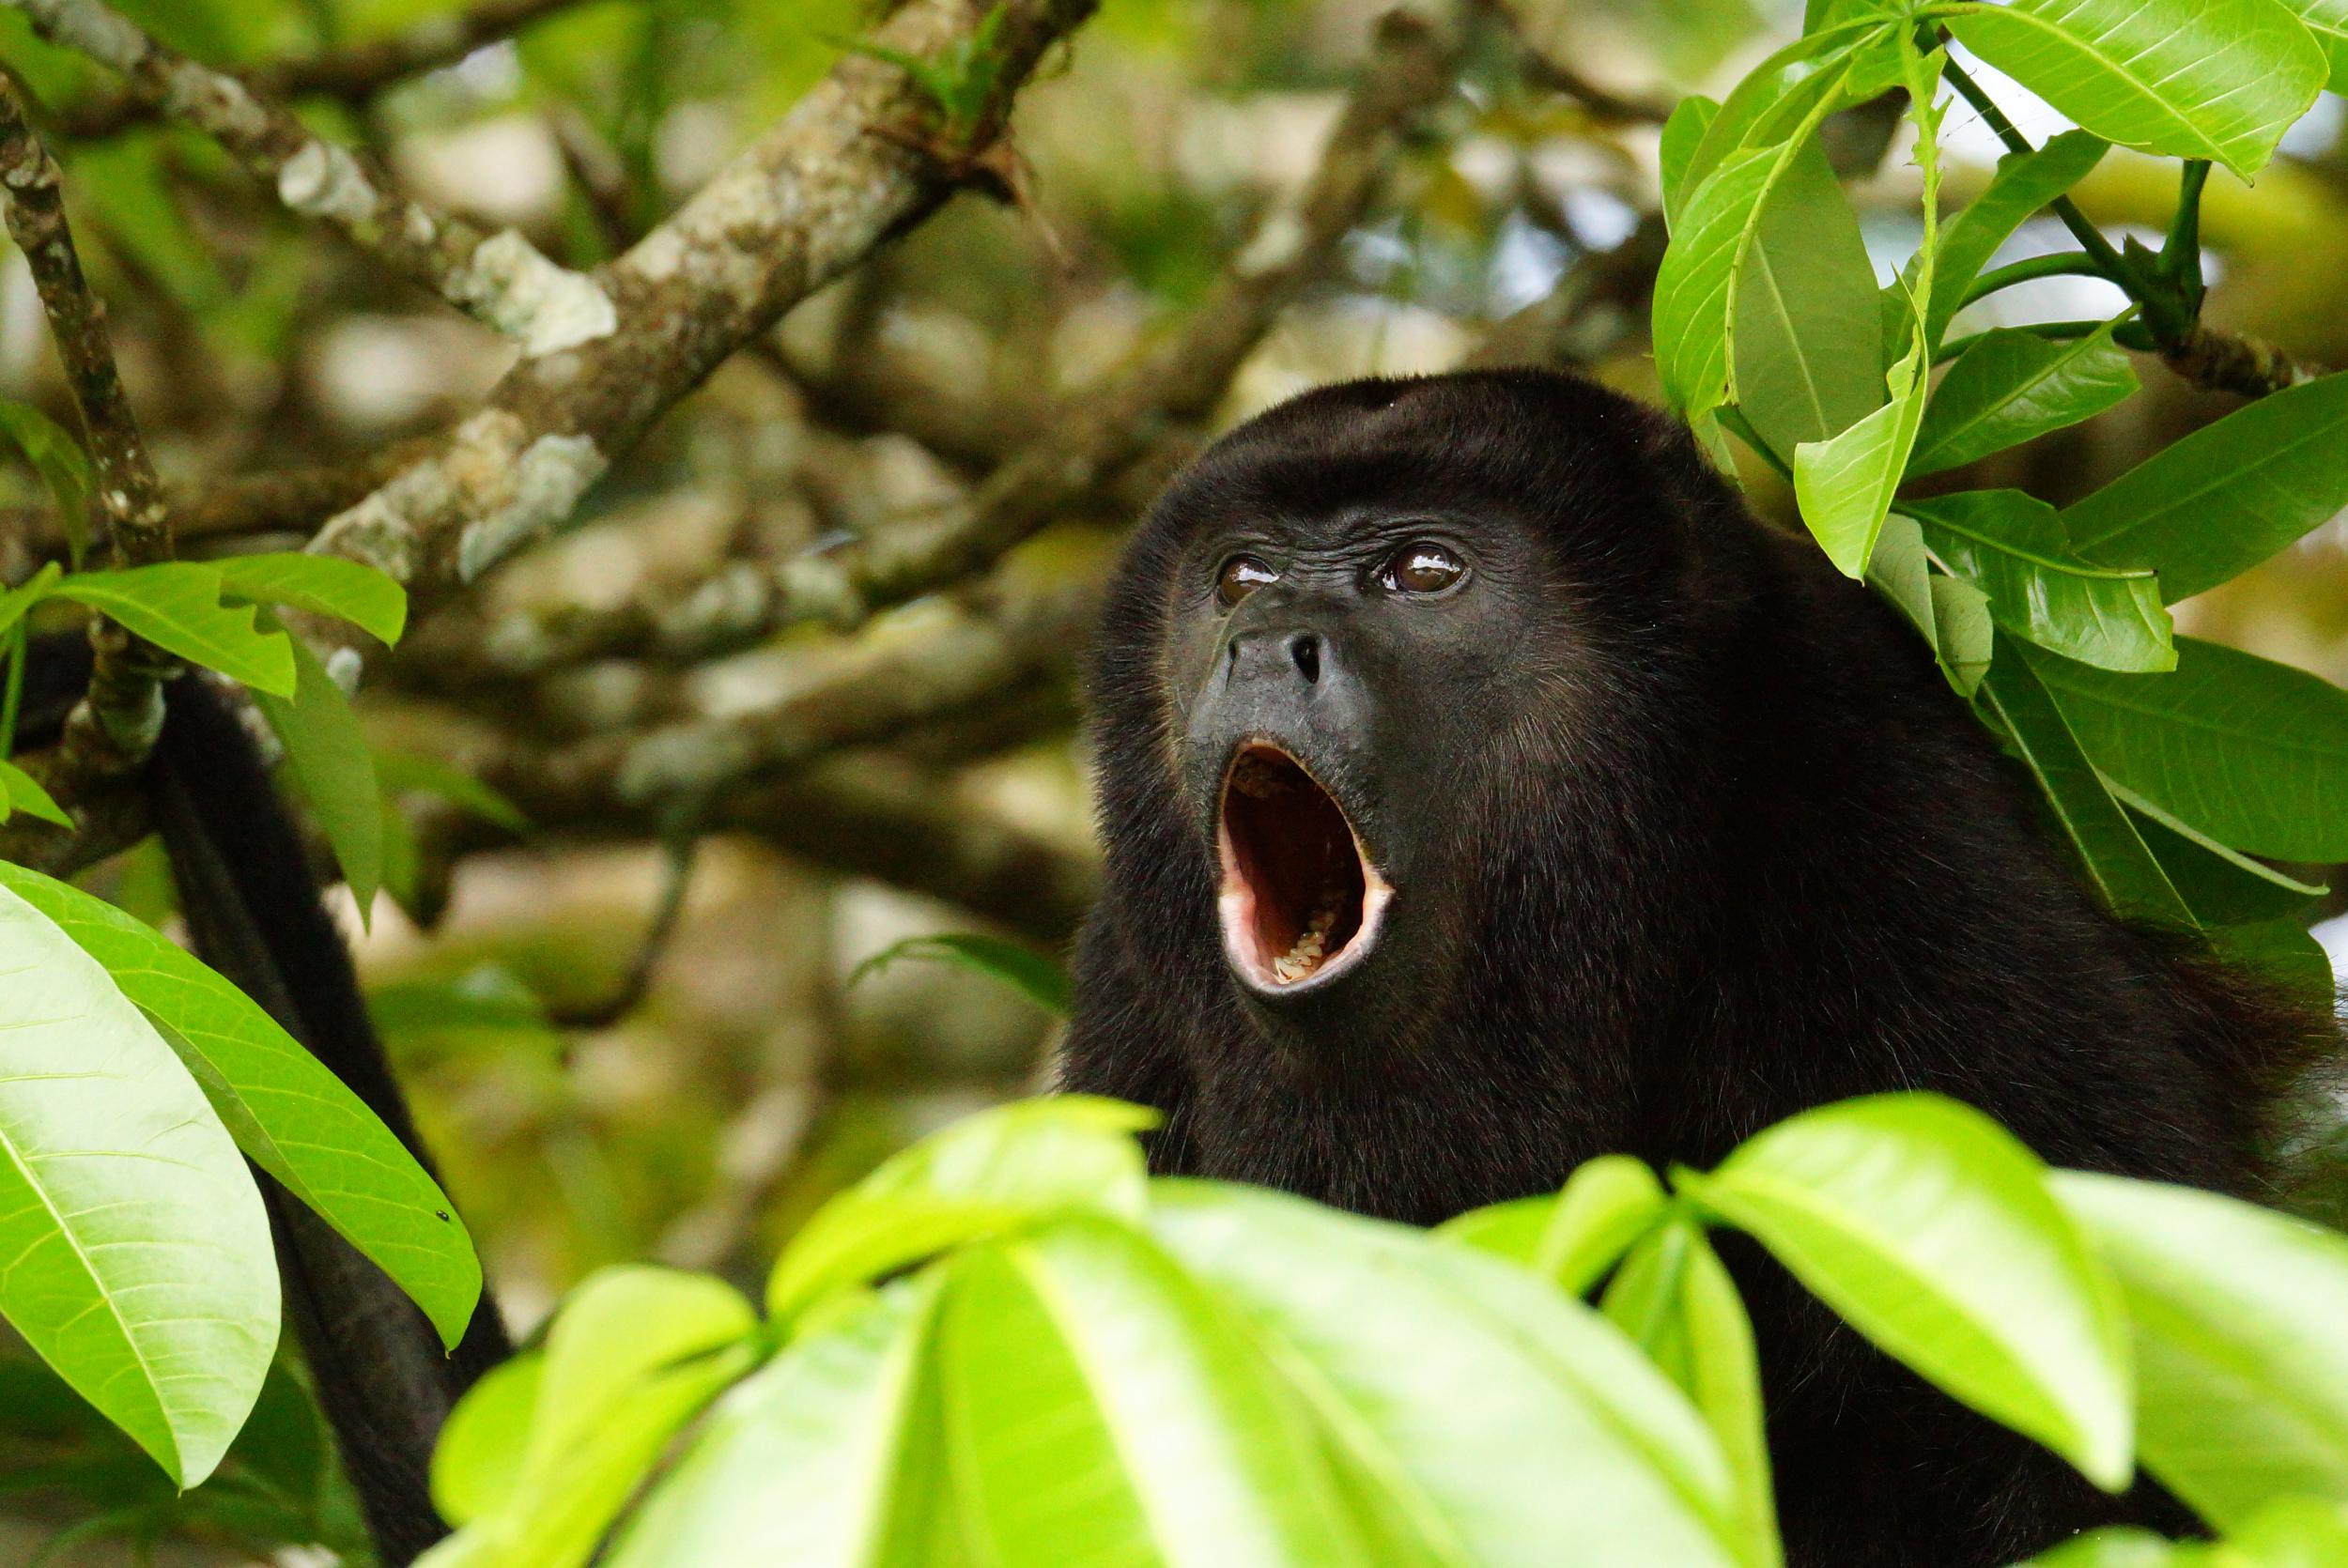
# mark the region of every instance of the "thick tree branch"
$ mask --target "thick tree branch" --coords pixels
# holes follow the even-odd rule
[[[79,413],[93,474],[93,507],[104,525],[115,565],[128,567],[170,558],[173,535],[157,480],[115,362],[104,305],[89,289],[64,210],[58,167],[27,124],[12,85],[0,80],[0,190],[5,192],[7,228],[28,261],[71,397]],[[161,680],[170,663],[109,622],[98,621],[90,632],[96,661],[86,697],[68,721],[62,745],[47,763],[47,782],[68,806],[87,792],[90,781],[117,776],[142,762],[162,727]]]
[[[456,63],[480,48],[510,37],[541,19],[580,4],[582,0],[482,0],[466,10],[433,16],[403,31],[301,57],[262,66],[239,73],[258,97],[282,100],[319,95],[360,104],[400,81]],[[160,102],[132,92],[116,91],[65,107],[57,115],[63,134],[80,140],[103,138],[162,116]]]
[[[101,0],[0,0],[25,13],[41,38],[87,55],[121,74],[132,97],[210,135],[296,213],[328,223],[388,267],[521,344],[529,355],[548,354],[608,333],[615,321],[611,299],[594,279],[555,265],[514,229],[492,234],[406,193],[346,147],[314,135],[297,117],[242,79],[170,52]]]
[[[2179,343],[2162,347],[2162,358],[2172,373],[2203,389],[2229,392],[2247,398],[2257,398],[2328,374],[2327,368],[2309,364],[2264,339],[2220,331],[2197,320]]]
[[[503,634],[494,642],[504,673],[518,674],[601,655],[695,660],[752,645],[791,624],[815,620],[850,629],[882,609],[973,576],[1049,523],[1099,500],[1103,491],[1155,453],[1180,455],[1190,431],[1213,407],[1276,316],[1330,261],[1378,190],[1405,132],[1450,85],[1448,54],[1427,25],[1402,12],[1384,20],[1367,71],[1330,137],[1319,169],[1297,203],[1272,212],[1183,328],[1109,384],[1066,402],[1034,442],[990,473],[968,500],[831,552],[728,567],[679,605],[637,601],[591,616],[569,615]]]
[[[413,614],[425,614],[567,515],[587,488],[675,402],[784,311],[936,208],[953,192],[958,167],[1000,134],[1013,96],[1046,50],[1090,12],[1095,0],[1005,0],[992,33],[998,64],[990,100],[950,158],[936,147],[936,107],[901,69],[858,54],[844,59],[775,128],[751,145],[670,220],[597,275],[617,316],[613,329],[560,351],[523,358],[475,413],[360,503],[332,520],[312,547],[377,564],[409,586]],[[927,59],[973,35],[990,12],[975,0],[910,0],[872,36],[877,47]],[[321,626],[329,641],[348,635]]]

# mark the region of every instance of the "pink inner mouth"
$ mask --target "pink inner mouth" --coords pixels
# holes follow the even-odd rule
[[[1340,807],[1294,758],[1276,746],[1258,742],[1240,748],[1227,772],[1221,794],[1217,840],[1223,874],[1219,903],[1227,953],[1244,979],[1263,990],[1284,989],[1331,977],[1362,958],[1371,948],[1391,888],[1377,872]]]

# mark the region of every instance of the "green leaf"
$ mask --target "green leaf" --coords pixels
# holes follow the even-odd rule
[[[2112,1284],[2047,1189],[2045,1169],[2029,1150],[1981,1113],[1939,1096],[1903,1093],[1849,1100],[1794,1116],[1749,1140],[1694,1189],[1702,1206],[1757,1237],[1792,1273],[1869,1339],[1959,1400],[2051,1448],[2109,1491],[2126,1485],[2132,1464],[2132,1387],[2126,1328]]]
[[[0,861],[0,887],[35,907],[108,972],[124,995],[156,1021],[240,1149],[392,1277],[425,1312],[449,1347],[462,1335],[479,1295],[482,1274],[470,1239],[441,1190],[358,1097],[242,992],[152,928],[89,894]]]
[[[1886,377],[1891,400],[1839,435],[1826,440],[1803,442],[1794,450],[1794,483],[1801,518],[1837,569],[1852,578],[1861,577],[1876,546],[1919,428],[1925,401],[1924,361],[1920,345],[1912,348]]]
[[[335,556],[295,552],[226,557],[216,562],[228,594],[271,606],[286,606],[348,621],[387,644],[396,644],[404,630],[407,611],[406,591],[390,576],[373,566]]]
[[[2228,1531],[2245,1523],[2268,1500],[2296,1493],[2338,1499],[2348,1495],[2348,1238],[2306,1222],[2210,1193],[2099,1175],[2065,1171],[2055,1176],[2053,1190],[2119,1280],[2134,1331],[2140,1386],[2139,1447],[2144,1464],[2196,1511]]]
[[[2201,639],[2180,637],[2175,672],[2163,676],[2123,675],[2046,659],[2037,666],[2064,719],[2093,765],[2124,787],[2212,838],[2250,853],[2319,864],[2348,859],[2348,692],[2307,672]]]
[[[2085,337],[2059,343],[2022,330],[2001,329],[1985,333],[1954,362],[1931,397],[1908,469],[1909,477],[1953,469],[2093,416],[2128,397],[2139,385],[2127,356],[2109,342],[2116,319]]]
[[[943,1272],[935,1269],[856,1301],[821,1331],[811,1333],[724,1396],[618,1536],[608,1568],[857,1568],[922,1560],[912,1548],[913,1520],[948,1505],[945,1466],[916,1434],[917,1412],[933,1427],[935,1414],[920,1398]]]
[[[2008,0],[2008,4],[1951,7],[1939,12],[1966,46],[2085,129],[2109,141],[2161,155],[2214,160],[2247,178],[2266,163],[2282,133],[2310,108],[2327,75],[2325,55],[2303,26],[2274,0]]]
[[[2218,1568],[2209,1560],[2207,1549],[2200,1545],[2179,1545],[2168,1541],[2148,1530],[2124,1526],[2091,1531],[2031,1559],[2023,1568]]]
[[[2321,1016],[2336,1013],[2340,993],[2329,954],[2298,918],[2285,918],[2272,921],[2222,927],[2208,933],[2214,947],[2225,961],[2262,976],[2298,999],[2301,1005]]]
[[[54,799],[37,779],[21,768],[0,758],[0,821],[4,821],[15,811],[21,810],[31,816],[68,828],[74,826],[72,819]]]
[[[452,1411],[433,1449],[430,1476],[433,1505],[451,1525],[462,1526],[508,1507],[518,1484],[545,1366],[542,1350],[520,1353],[483,1376]]]
[[[2108,906],[2124,917],[2180,930],[2193,930],[2194,918],[2132,822],[2110,794],[2041,679],[2041,671],[2054,663],[2051,655],[2032,654],[2027,645],[2002,639],[1981,695],[1992,717],[2037,780],[2050,807],[2077,852],[2083,871]]]
[[[936,1346],[945,1444],[954,1456],[960,1530],[980,1562],[1126,1561],[1269,1568],[1307,1561],[1370,1567],[1398,1558],[1375,1545],[1376,1527],[1352,1510],[1305,1410],[1241,1325],[1150,1240],[1120,1227],[1079,1221],[958,1256],[950,1266]]]
[[[1884,401],[1876,279],[1856,218],[1815,138],[1804,143],[1764,206],[1739,273],[1734,311],[1737,407],[1775,451],[1793,452],[1800,442],[1824,439],[1856,423]]]
[[[0,896],[0,1038],[6,1038],[6,1073],[0,1073],[0,1313],[62,1377],[132,1437],[183,1488],[212,1471],[254,1403],[270,1363],[279,1327],[279,1290],[269,1226],[259,1194],[232,1143],[178,1059],[101,967],[49,918],[9,888],[32,873],[0,866],[10,873]]]
[[[1917,135],[1915,157],[1922,174],[1925,230],[1918,254],[1917,297],[1910,300],[1905,353],[1885,376],[1890,401],[1836,436],[1796,447],[1793,465],[1795,493],[1803,521],[1838,570],[1856,579],[1863,576],[1913,447],[1925,404],[1931,360],[1921,303],[1929,297],[1937,275],[1939,169],[1938,134],[1943,112],[1934,104],[1943,55],[1919,55],[1912,39],[1902,33],[1899,45]]]
[[[474,1482],[471,1497],[496,1503],[420,1560],[430,1568],[576,1568],[586,1561],[637,1486],[684,1424],[752,1365],[756,1318],[747,1300],[720,1280],[646,1266],[600,1269],[571,1293],[548,1333],[520,1458],[515,1462],[491,1412],[477,1418],[473,1454],[489,1465],[486,1483]],[[435,1474],[435,1493],[468,1494],[465,1479]],[[519,1391],[509,1383],[487,1396],[509,1415]],[[497,1474],[511,1465],[513,1480],[501,1487]]]
[[[1958,694],[1970,698],[1986,670],[1990,649],[1981,645],[1976,619],[1964,613],[1966,607],[1945,592],[1935,593],[1936,584],[1950,580],[1934,572],[1919,523],[1896,513],[1888,516],[1866,571],[1866,581],[1897,608],[1933,651],[1944,676]],[[1945,613],[1960,641],[1954,647],[1943,647],[1940,627]],[[1979,622],[1987,624],[1985,598]]]
[[[2170,619],[2149,571],[2098,567],[2072,554],[2058,514],[2051,507],[2018,490],[1980,490],[1899,503],[1922,527],[1924,543],[1942,563],[1986,592],[1990,613],[2001,628],[2031,642],[2103,669],[2166,671],[2176,663]]]
[[[77,570],[89,544],[89,499],[92,487],[90,463],[76,438],[35,407],[10,399],[0,398],[0,428],[24,454],[50,492],[59,526],[67,541],[69,556]]]
[[[1778,50],[1740,78],[1708,120],[1691,151],[1687,155],[1681,178],[1689,193],[1697,190],[1738,152],[1801,140],[1840,102],[1847,70],[1859,50],[1894,31],[1886,17],[1845,20],[1813,31]]]
[[[1577,1168],[1560,1193],[1517,1200],[1467,1212],[1439,1226],[1436,1234],[1509,1259],[1557,1283],[1571,1295],[1583,1295],[1663,1213],[1669,1202],[1649,1166],[1631,1156],[1613,1155],[1593,1159]]]
[[[2078,553],[2105,564],[2152,566],[2159,572],[2164,598],[2170,604],[2218,585],[2271,556],[2348,505],[2348,375],[2332,375],[2253,401],[2176,442],[2063,512],[2063,522]]]
[[[1721,108],[1720,102],[1703,96],[1691,94],[1675,106],[1662,130],[1659,148],[1660,184],[1667,227],[1675,226],[1688,192],[1687,177],[1698,146]]]
[[[1971,583],[1951,576],[1935,574],[1928,579],[1935,619],[1935,638],[1939,665],[1956,693],[1970,699],[1977,692],[1994,657],[1995,631],[1987,596]]]
[[[220,603],[224,581],[220,567],[211,563],[168,562],[119,571],[69,576],[54,586],[53,596],[72,600],[106,614],[133,634],[194,663],[220,671],[255,690],[291,698],[296,686],[296,670],[287,637],[282,632],[263,632],[255,627],[256,610],[249,605],[231,607]]]
[[[2084,131],[2073,131],[2057,135],[2033,151],[2009,153],[2000,159],[1988,186],[1947,224],[1927,308],[1927,339],[1937,348],[1971,283],[2021,224],[2067,191],[2096,165],[2109,144]]]
[[[254,692],[255,702],[285,747],[286,761],[348,882],[363,924],[369,924],[375,896],[381,884],[383,861],[383,809],[371,754],[348,699],[303,642],[290,638],[287,644],[297,674],[295,692],[289,699],[260,691]]]
[[[846,983],[850,987],[904,958],[942,961],[997,980],[1048,1010],[1065,1016],[1071,1005],[1071,982],[1060,965],[1015,943],[976,934],[959,933],[918,936],[902,940],[862,961],[851,973]]]
[[[505,795],[473,776],[434,758],[402,751],[377,751],[374,758],[379,788],[385,795],[412,792],[431,795],[519,836],[528,834],[532,828],[526,814]]]
[[[1147,1203],[1146,1165],[1135,1134],[1154,1124],[1155,1113],[1118,1101],[1081,1096],[1058,1096],[1000,1106],[964,1119],[890,1159],[857,1186],[834,1197],[802,1227],[778,1261],[766,1289],[769,1314],[783,1322],[829,1294],[882,1277],[935,1253],[1072,1213],[1099,1213],[1134,1221]]]
[[[2325,55],[2327,73],[2326,85],[2335,92],[2348,91],[2348,0],[2280,0],[2283,5],[2300,19]]]
[[[2125,807],[2147,844],[2200,924],[2208,927],[2268,922],[2305,915],[2311,900],[2324,895],[2329,888],[2301,882],[2251,858],[2188,825],[2150,800],[2100,774],[2108,792]]]
[[[1452,1568],[1532,1568],[1555,1562],[1558,1542],[1573,1542],[1573,1561],[1590,1568],[1749,1563],[1735,1520],[1735,1485],[1718,1446],[1684,1398],[1599,1317],[1544,1281],[1475,1250],[1403,1228],[1338,1214],[1273,1191],[1185,1181],[1157,1182],[1149,1228],[1172,1253],[1244,1317],[1365,1492],[1380,1499],[1390,1533],[1417,1550],[1376,1557],[1374,1562],[1432,1560]],[[1462,1388],[1478,1391],[1472,1408],[1459,1398]]]
[[[1750,1317],[1727,1270],[1702,1232],[1691,1227],[1692,1237],[1680,1284],[1680,1309],[1685,1320],[1690,1373],[1687,1390],[1728,1457],[1738,1486],[1738,1512],[1755,1563],[1769,1564],[1781,1560],[1758,1355]]]
[[[62,574],[54,561],[44,563],[31,578],[13,590],[0,589],[0,634],[8,633],[34,607],[48,596]]]

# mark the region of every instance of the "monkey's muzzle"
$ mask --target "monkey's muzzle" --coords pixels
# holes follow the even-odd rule
[[[1290,753],[1267,742],[1252,742],[1238,747],[1225,774],[1219,796],[1217,838],[1221,878],[1218,904],[1227,958],[1243,980],[1259,992],[1290,993],[1326,984],[1363,960],[1375,945],[1383,914],[1393,895],[1336,798]]]

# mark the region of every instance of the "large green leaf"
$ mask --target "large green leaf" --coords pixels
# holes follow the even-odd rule
[[[2348,0],[2281,0],[2281,4],[2300,18],[2326,57],[2327,85],[2335,92],[2348,91]]]
[[[1680,182],[1691,194],[1738,151],[1801,139],[1797,128],[1813,127],[1840,100],[1848,68],[1861,49],[1889,36],[1892,29],[1885,17],[1842,19],[1812,30],[1778,50],[1739,78],[1724,100],[1705,120],[1702,131],[1681,161]]]
[[[802,1227],[777,1263],[767,1287],[768,1311],[785,1320],[829,1293],[873,1280],[950,1247],[1073,1212],[1093,1212],[1136,1220],[1147,1201],[1146,1164],[1134,1134],[1152,1125],[1156,1114],[1121,1102],[1079,1096],[1059,1096],[1000,1106],[962,1120],[892,1158],[857,1185],[833,1198]]]
[[[2332,375],[2256,400],[2174,443],[2063,512],[2064,525],[2078,554],[2106,564],[2152,566],[2160,573],[2163,595],[2170,604],[2220,584],[2276,553],[2348,505],[2348,375]]]
[[[295,690],[296,673],[288,638],[282,632],[264,632],[255,626],[256,608],[249,605],[230,607],[220,603],[224,583],[220,566],[211,563],[167,562],[120,571],[70,576],[55,584],[51,593],[100,610],[135,635],[186,659],[222,672],[256,690],[289,698]]]
[[[1927,310],[1927,336],[1936,348],[1969,287],[2003,244],[2022,223],[2073,186],[2097,164],[2109,144],[2082,131],[2061,133],[2032,151],[2010,153],[2001,158],[1987,187],[1947,223]]]
[[[405,589],[379,569],[340,557],[297,552],[232,556],[216,561],[227,593],[267,605],[289,607],[347,620],[387,644],[396,642],[404,631],[407,607]]]
[[[35,907],[107,970],[124,995],[156,1021],[243,1152],[386,1271],[425,1311],[450,1347],[461,1337],[480,1293],[481,1271],[470,1239],[440,1189],[358,1097],[259,1007],[222,977],[144,922],[71,886],[0,861],[0,885]]]
[[[474,1496],[494,1504],[421,1560],[432,1568],[574,1568],[586,1561],[636,1486],[686,1422],[751,1367],[755,1314],[741,1295],[717,1279],[643,1266],[602,1269],[581,1284],[557,1314],[536,1376],[526,1424],[472,1433],[461,1455],[511,1481]],[[517,1385],[509,1381],[487,1396],[509,1420],[520,1414]],[[466,1495],[464,1481],[436,1475],[435,1493]]]
[[[2176,670],[2164,676],[2128,676],[2047,659],[2037,667],[2072,732],[2098,770],[2193,827],[2237,850],[2281,859],[2324,863],[2348,857],[2348,692],[2304,671],[2197,638],[2178,638]]]
[[[2119,1279],[2134,1330],[2140,1390],[2139,1445],[2143,1462],[2195,1510],[2225,1530],[2239,1527],[2268,1500],[2294,1494],[2348,1498],[2348,1237],[2309,1222],[2213,1194],[2111,1176],[2065,1172],[2055,1176],[2054,1191]]]
[[[1778,1260],[1868,1338],[1958,1399],[2050,1447],[2108,1490],[2125,1485],[2132,1467],[2132,1386],[2126,1328],[2112,1284],[2046,1187],[2046,1171],[2029,1150],[1981,1113],[1936,1095],[1902,1094],[1854,1099],[1803,1114],[1757,1134],[1694,1187],[1700,1204],[1759,1239]]]
[[[1734,310],[1737,407],[1778,453],[1792,453],[1800,442],[1824,439],[1854,424],[1883,402],[1876,275],[1848,201],[1815,138],[1802,145],[1763,209],[1738,280]]]
[[[179,1060],[96,961],[30,902],[0,885],[0,1313],[66,1380],[141,1445],[183,1487],[201,1482],[218,1463],[255,1399],[275,1349],[280,1293],[269,1226],[259,1194],[227,1134]]]
[[[2109,341],[2115,321],[2086,336],[2065,342],[2051,341],[2025,330],[1999,330],[1983,334],[1952,365],[1932,395],[1907,471],[1910,477],[1954,468],[2086,419],[2125,399],[2139,385],[2128,357]]]
[[[1303,1560],[1367,1567],[1413,1560],[1388,1546],[1373,1515],[1352,1509],[1300,1400],[1274,1376],[1243,1327],[1151,1242],[1118,1225],[1076,1221],[957,1257],[950,1266],[939,1330],[938,1374],[963,1536],[979,1561],[1009,1564],[1164,1563],[1178,1568],[1281,1568]]]
[[[1934,570],[1919,523],[1895,513],[1888,516],[1867,566],[1866,580],[1902,613],[1934,651],[1937,662],[1954,690],[1970,699],[1982,683],[1994,652],[1995,627],[1988,611],[1986,597],[1978,588]]]
[[[1984,590],[1996,623],[2012,634],[2087,663],[2116,670],[2168,670],[2175,662],[2170,622],[2149,570],[2098,567],[2073,555],[2053,508],[2019,490],[1981,490],[1900,502],[1901,510],[1921,523],[1925,545],[1946,567]]]
[[[384,861],[383,807],[371,754],[348,698],[303,641],[290,638],[287,644],[296,670],[296,687],[290,699],[256,690],[253,699],[285,747],[287,762],[345,876],[363,923],[370,922],[375,895],[381,885]]]
[[[1583,1296],[1664,1212],[1668,1200],[1650,1167],[1630,1156],[1610,1155],[1589,1161],[1578,1167],[1558,1194],[1522,1199],[1469,1211],[1438,1227],[1438,1234],[1509,1259],[1557,1283],[1571,1295]]]
[[[2327,887],[2300,882],[2199,831],[2143,796],[2103,775],[2105,787],[2127,810],[2148,846],[2197,919],[2204,927],[2266,922],[2307,915],[2311,900],[2328,891]]]
[[[2077,851],[2080,867],[2108,906],[2123,916],[2179,930],[2194,929],[2193,915],[2124,811],[2110,794],[2040,677],[2040,670],[2054,664],[2052,655],[2033,654],[2028,646],[2000,637],[1995,660],[1980,693],[1988,712],[2037,780],[2053,813]]]
[[[2088,131],[2105,139],[2157,154],[2214,160],[2248,178],[2267,161],[2282,133],[2311,106],[2326,77],[2326,60],[2304,26],[2273,0],[2008,0],[2007,4],[1953,6],[1939,11],[1963,43]]]
[[[1377,1498],[1389,1532],[1416,1545],[1411,1557],[1467,1568],[1554,1563],[1560,1542],[1573,1542],[1573,1560],[1589,1568],[1750,1562],[1737,1527],[1734,1484],[1719,1448],[1683,1398],[1601,1319],[1545,1282],[1468,1247],[1322,1209],[1277,1192],[1185,1182],[1158,1183],[1149,1226],[1179,1260],[1243,1314],[1362,1486]],[[1478,1391],[1472,1407],[1460,1399],[1460,1389]]]
[[[934,1270],[864,1298],[727,1393],[622,1531],[609,1558],[609,1568],[867,1568],[918,1564],[908,1515],[918,1518],[939,1507],[948,1483],[943,1466],[914,1438],[917,1411],[934,1425],[935,1410],[919,1400],[943,1271]]]

